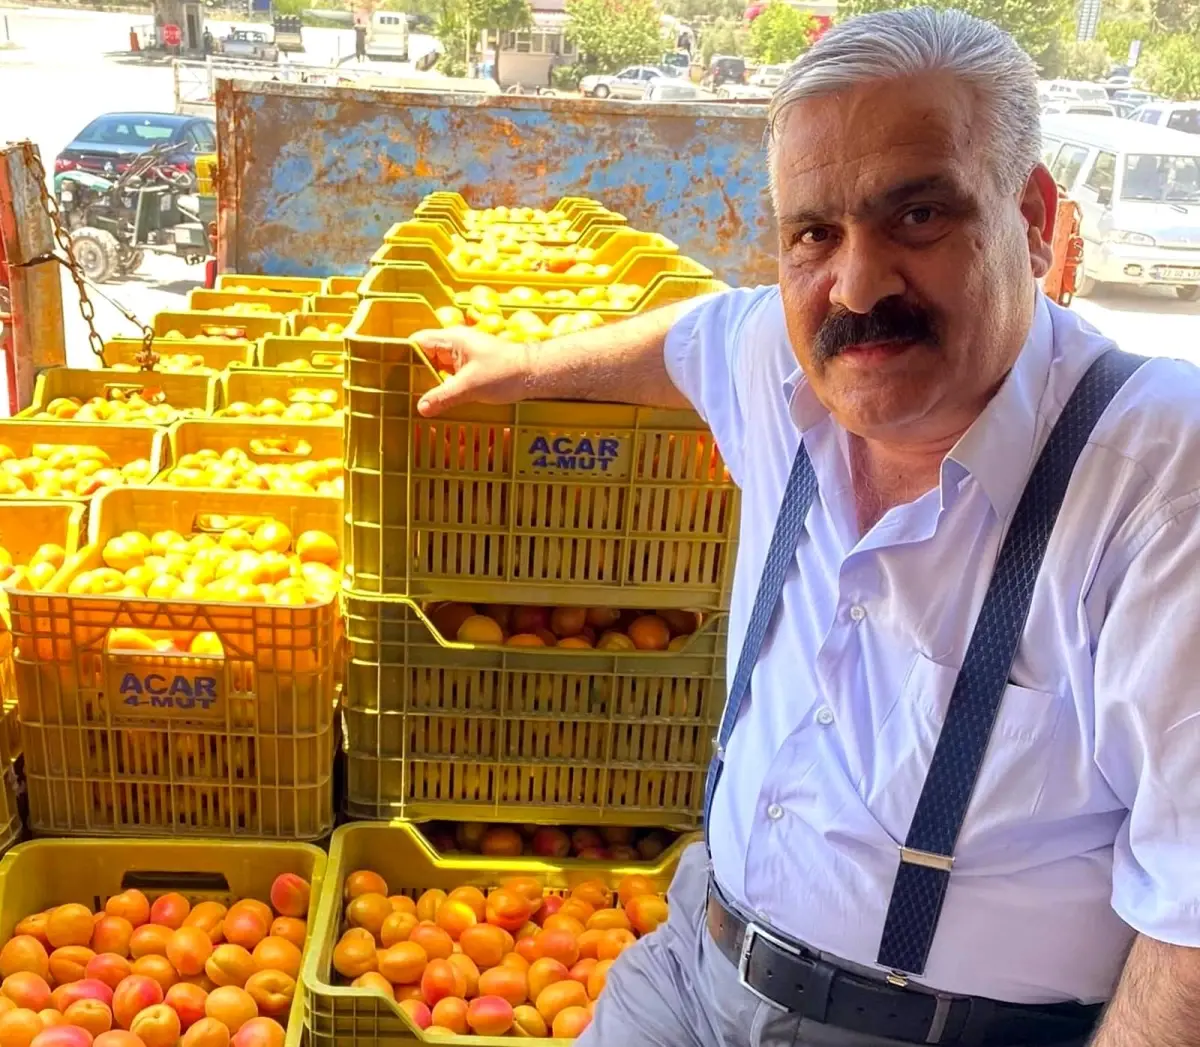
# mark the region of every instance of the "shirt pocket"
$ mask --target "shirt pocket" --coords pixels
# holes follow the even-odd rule
[[[1005,688],[971,801],[960,844],[1028,817],[1037,809],[1052,768],[1053,742],[1066,703],[1062,694],[1010,684]],[[878,820],[896,840],[904,839],[926,778],[959,672],[958,668],[939,663],[917,653],[904,684],[901,697],[879,734],[879,749],[883,767],[892,769],[878,780],[875,794],[869,802]]]

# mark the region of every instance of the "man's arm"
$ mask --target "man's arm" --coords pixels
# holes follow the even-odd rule
[[[430,357],[435,366],[450,373],[450,377],[423,397],[418,406],[421,414],[430,418],[461,402],[509,403],[530,399],[587,400],[628,403],[659,407],[686,408],[689,403],[669,376],[663,353],[667,336],[674,323],[702,300],[690,300],[658,309],[623,321],[535,344],[514,344],[466,327],[418,332],[413,339]]]
[[[1139,934],[1128,957],[1114,997],[1106,1011],[1100,1027],[1092,1041],[1092,1047],[1197,1047],[1200,1043],[1200,949],[1168,944]]]

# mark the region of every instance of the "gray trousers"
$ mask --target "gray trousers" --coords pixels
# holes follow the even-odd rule
[[[707,866],[703,844],[696,844],[684,852],[669,893],[670,913],[668,923],[623,953],[612,967],[589,1029],[576,1041],[579,1047],[906,1047],[908,1042],[851,1032],[785,1013],[761,1001],[740,985],[735,967],[719,952],[706,928]]]

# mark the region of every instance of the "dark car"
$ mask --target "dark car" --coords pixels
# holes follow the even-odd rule
[[[730,83],[743,84],[747,82],[747,70],[744,58],[736,56],[713,56],[706,78],[708,85],[714,88]]]
[[[109,113],[93,119],[60,153],[55,162],[56,173],[80,170],[105,176],[123,172],[132,159],[155,147],[163,147],[160,167],[177,173],[179,182],[186,187],[196,183],[195,158],[197,154],[215,153],[217,149],[215,122],[207,118],[165,113]]]

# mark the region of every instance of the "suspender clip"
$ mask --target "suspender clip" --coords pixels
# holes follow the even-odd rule
[[[954,862],[953,857],[907,847],[902,845],[899,849],[901,862],[906,864],[915,865],[948,872],[952,869]]]

